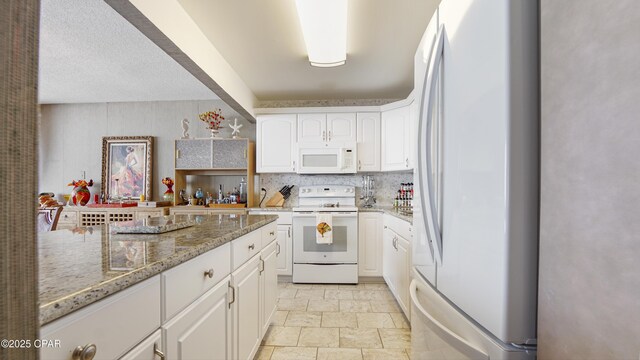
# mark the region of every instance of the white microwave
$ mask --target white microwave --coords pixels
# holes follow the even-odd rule
[[[298,147],[298,162],[297,173],[302,174],[335,174],[356,173],[357,169],[356,165],[357,161],[356,150],[357,148],[355,143],[342,146],[334,146],[326,147],[318,146],[318,144]]]

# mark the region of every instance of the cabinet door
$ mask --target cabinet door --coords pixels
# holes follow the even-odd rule
[[[175,143],[176,156],[175,161],[175,169],[212,169],[212,140],[208,139],[186,139],[184,140],[176,140]]]
[[[356,130],[356,113],[330,113],[326,115],[327,139],[328,142],[351,142],[356,141],[357,137]]]
[[[310,143],[318,143],[325,142],[327,138],[326,114],[298,114],[298,142],[303,144]]]
[[[358,171],[380,171],[381,153],[381,122],[380,113],[357,113],[357,145],[358,167]]]
[[[157,360],[161,358],[159,354],[163,354],[164,352],[162,340],[162,333],[160,329],[148,337],[139,344],[120,359],[121,360]]]
[[[277,266],[276,243],[275,241],[262,250],[261,257],[262,263],[261,280],[261,288],[262,302],[261,311],[262,330],[261,337],[265,334],[270,324],[274,312],[275,314],[278,295],[277,274]]]
[[[229,276],[227,276],[214,287],[167,323],[162,327],[166,342],[166,358],[171,359],[210,359],[214,353],[216,358],[225,359],[232,359],[231,348],[231,321],[228,306]]]
[[[281,115],[262,115],[257,117],[257,132],[256,173],[280,173],[295,172],[296,146],[296,114],[285,114]]]
[[[256,255],[235,271],[232,274],[232,286],[234,289],[234,300],[231,307],[233,322],[233,354],[232,358],[242,360],[252,359],[256,352],[260,343],[262,335],[262,328],[260,318],[260,273],[259,268],[260,256]]]
[[[359,230],[358,235],[359,253],[358,260],[359,276],[381,276],[382,274],[382,216],[378,213],[360,213],[358,224]]]
[[[407,140],[410,131],[407,127],[409,124],[409,106],[399,108],[390,110],[382,113],[382,171],[387,171],[410,170],[409,160],[410,144]]]
[[[285,275],[292,276],[292,232],[291,225],[277,225],[277,275]]]
[[[389,287],[391,292],[395,295],[396,293],[396,286],[395,279],[396,275],[395,268],[395,263],[396,253],[394,245],[394,239],[395,233],[387,227],[385,226],[383,233],[383,247],[382,251],[383,261],[383,277],[385,281]]]
[[[213,144],[213,159],[212,168],[217,169],[247,169],[248,160],[247,156],[248,152],[248,139],[218,139],[216,140],[212,140]]]
[[[398,236],[396,253],[397,288],[396,286],[397,293],[396,297],[400,306],[409,320],[410,318],[410,295],[409,291],[410,279],[410,252],[411,254],[410,243],[402,237]]]

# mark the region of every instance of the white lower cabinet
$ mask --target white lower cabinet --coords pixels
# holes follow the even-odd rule
[[[358,243],[359,249],[358,262],[359,276],[381,276],[383,267],[382,260],[382,214],[375,212],[360,212],[358,215]]]
[[[125,355],[119,359],[121,360],[164,360],[166,357],[163,349],[162,334],[161,330],[158,330],[148,337]]]
[[[45,325],[41,329],[40,338],[60,340],[61,347],[42,347],[40,353],[40,359],[73,359],[75,352],[79,357],[81,353],[95,353],[94,359],[117,359],[125,354],[160,327],[160,276],[155,276],[140,283]]]
[[[411,279],[410,275],[411,263],[411,242],[403,236],[410,237],[411,231],[411,224],[388,215],[384,215],[383,243],[382,246],[383,277],[387,284],[407,318],[410,319],[410,298],[409,287]]]
[[[250,359],[254,357],[276,309],[278,287],[277,282],[278,257],[275,222],[225,244],[109,297],[63,317],[42,327],[40,338],[59,339],[64,347],[56,348],[41,348],[41,359],[75,359],[73,352],[95,353],[95,359],[151,360],[178,359]]]
[[[230,277],[228,275],[224,280],[220,281],[215,287],[207,292],[164,325],[162,329],[166,340],[166,355],[168,359],[231,359],[231,318],[228,308],[228,285]]]
[[[292,232],[292,224],[286,225],[277,225],[277,274],[291,276],[292,274],[293,249]]]
[[[250,259],[231,274],[232,300],[231,306],[233,350],[232,355],[234,359],[252,359],[256,352],[260,343],[262,335],[262,328],[260,318],[260,270],[259,266],[261,262],[260,256],[256,255]]]
[[[261,254],[262,268],[260,275],[260,280],[262,300],[261,307],[261,319],[262,327],[261,338],[266,333],[272,318],[276,310],[278,294],[277,275],[278,256],[276,250],[277,246],[277,242],[275,241],[263,249]]]

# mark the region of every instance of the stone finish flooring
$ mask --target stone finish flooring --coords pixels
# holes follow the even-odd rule
[[[405,317],[385,283],[369,283],[354,285],[320,285],[279,283],[279,291],[278,309],[255,357],[260,360],[309,359],[338,359],[342,360],[359,359],[382,359],[386,360],[399,359],[410,359],[410,329]]]

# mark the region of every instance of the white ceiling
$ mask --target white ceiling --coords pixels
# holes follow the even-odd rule
[[[142,34],[102,0],[42,0],[41,6],[39,69],[39,103],[129,102],[134,101],[198,100],[217,99],[216,95]]]
[[[298,21],[294,0],[256,0],[224,1],[178,0],[205,34],[254,93],[259,100],[357,99],[405,98],[413,88],[413,56],[422,35],[440,0],[349,0],[347,64],[336,68],[315,68],[310,66],[307,59],[305,46]]]

